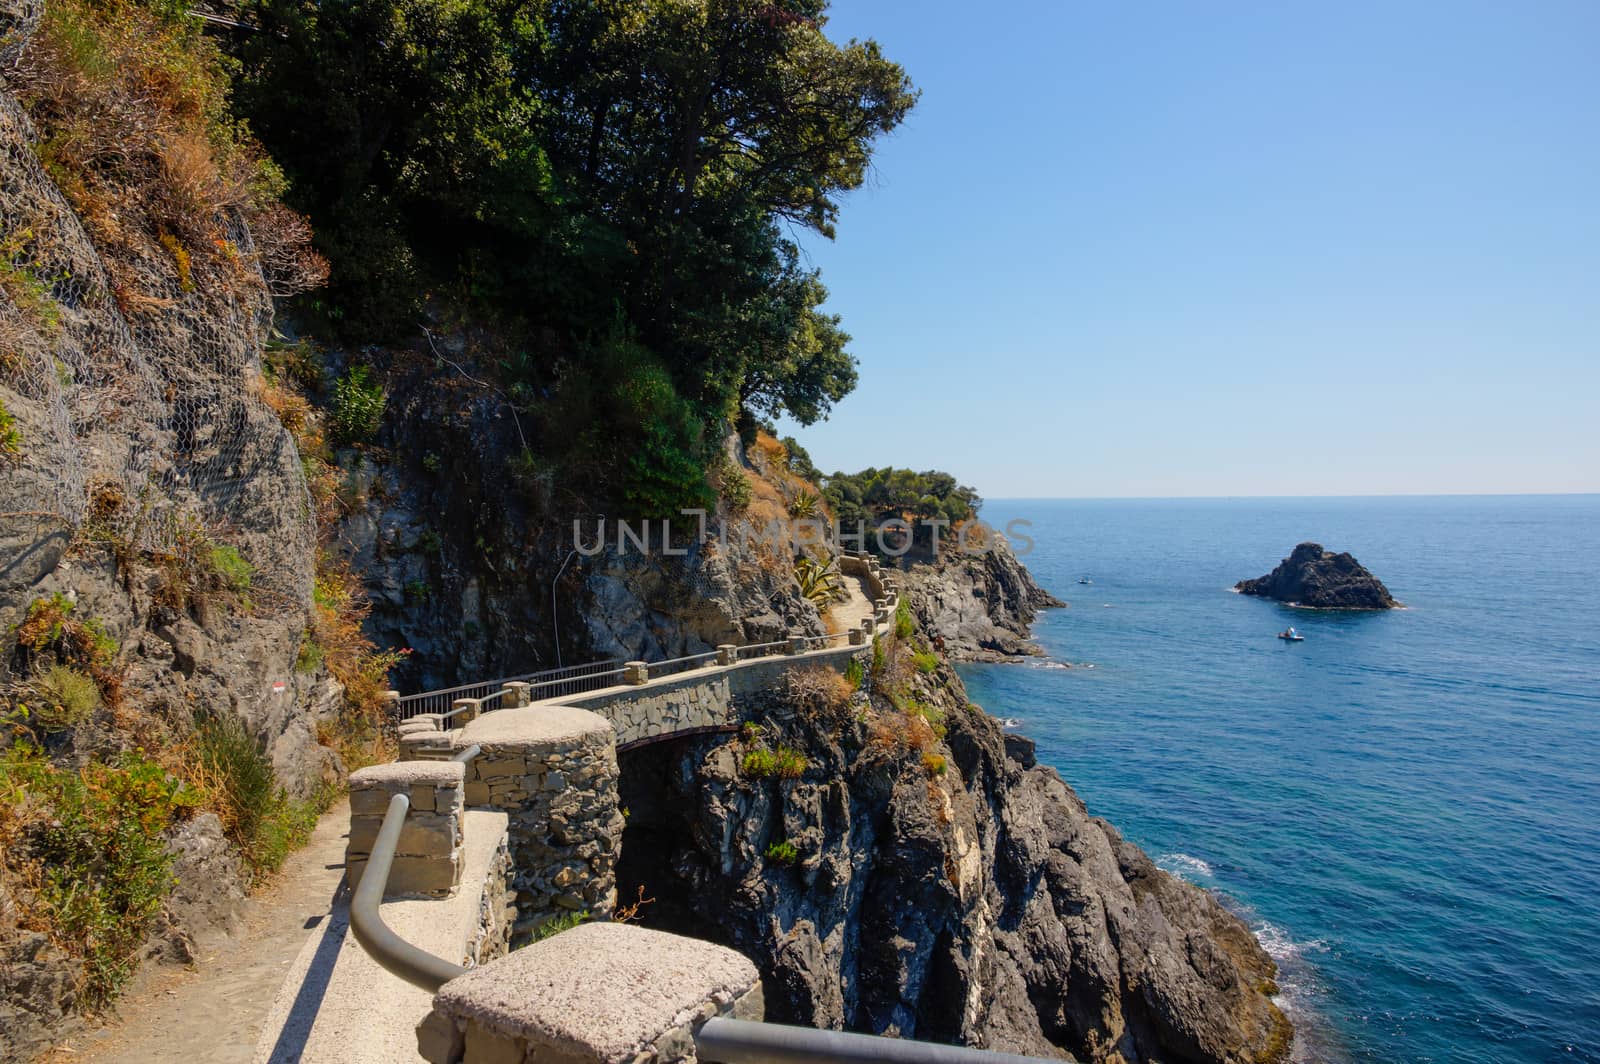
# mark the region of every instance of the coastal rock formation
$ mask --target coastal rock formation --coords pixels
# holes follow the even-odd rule
[[[705,735],[622,754],[622,802],[630,811],[618,869],[620,897],[654,899],[641,911],[645,924],[730,945],[758,963],[771,1021],[887,1034],[1102,1064],[1168,1061],[1238,1063],[1286,1060],[1293,1029],[1273,1002],[1275,966],[1241,922],[1207,893],[1167,874],[1084,805],[1053,769],[1036,764],[1031,741],[1003,733],[998,721],[969,706],[954,670],[945,665],[900,690],[946,737],[938,755],[905,740],[921,722],[865,693],[831,712],[781,697],[743,708],[755,734],[804,758],[805,770],[798,779],[753,778],[742,765],[749,739]]]
[[[1334,553],[1313,542],[1303,542],[1270,573],[1262,577],[1239,582],[1233,589],[1243,594],[1270,598],[1287,603],[1308,607],[1338,609],[1391,609],[1400,605],[1380,581],[1347,552]]]
[[[1005,661],[1043,653],[1028,637],[1040,609],[1062,607],[1067,604],[1040,587],[1003,539],[992,534],[982,552],[966,553],[955,550],[944,551],[937,560],[911,563],[905,571],[905,591],[920,624],[953,661]]]

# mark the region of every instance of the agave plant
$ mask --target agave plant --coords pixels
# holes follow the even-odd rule
[[[837,572],[834,568],[832,559],[825,563],[803,555],[795,562],[795,576],[803,596],[820,610],[825,609],[842,590]]]
[[[791,516],[798,519],[812,519],[818,517],[821,511],[821,499],[817,493],[807,490],[802,490],[790,504],[789,511]]]

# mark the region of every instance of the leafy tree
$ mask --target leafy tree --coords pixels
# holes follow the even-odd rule
[[[858,521],[869,528],[891,519],[925,521],[944,520],[952,526],[976,517],[982,501],[974,489],[960,485],[951,474],[938,471],[915,472],[911,470],[886,467],[867,469],[855,474],[836,473],[825,479],[824,492],[843,527],[852,531]]]
[[[876,139],[896,128],[917,98],[905,73],[871,41],[834,42],[827,35],[824,0],[247,0],[243,10],[262,27],[241,43],[241,102],[291,180],[297,205],[311,215],[335,271],[327,310],[363,333],[410,334],[423,291],[446,294],[502,324],[524,350],[503,367],[513,394],[595,409],[587,390],[563,383],[590,371],[643,389],[605,407],[627,434],[642,405],[670,408],[674,426],[651,446],[704,464],[711,451],[675,419],[686,415],[706,440],[721,436],[729,419],[790,415],[804,424],[821,419],[857,382],[840,319],[821,310],[828,294],[817,272],[805,269],[785,225],[833,236],[841,195],[863,183]],[[619,334],[667,376],[645,384],[607,363]],[[612,465],[641,465],[620,449],[605,445]],[[571,413],[550,409],[548,423],[569,422]],[[666,478],[684,487],[680,469]]]

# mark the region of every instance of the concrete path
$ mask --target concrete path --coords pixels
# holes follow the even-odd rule
[[[102,1064],[147,1064],[154,1061],[188,1064],[248,1064],[280,988],[306,942],[328,924],[343,893],[344,849],[349,820],[348,804],[341,802],[321,818],[306,847],[291,855],[273,881],[246,901],[236,934],[200,944],[196,966],[188,970],[156,969],[145,975],[124,995],[107,1026],[79,1034],[57,1048],[47,1059]]]
[[[415,1027],[432,1009],[432,994],[409,984],[380,967],[357,942],[349,929],[348,897],[341,896],[328,921],[301,949],[275,994],[250,1060],[255,1064],[424,1064],[417,1051]],[[478,928],[484,887],[494,858],[505,838],[508,816],[502,811],[468,810],[463,823],[464,864],[459,891],[449,899],[384,901],[379,909],[383,920],[401,939],[424,950],[462,964],[473,932]]]

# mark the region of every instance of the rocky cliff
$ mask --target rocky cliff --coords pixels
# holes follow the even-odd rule
[[[905,587],[911,606],[925,630],[933,634],[936,644],[954,661],[1005,661],[1042,653],[1030,639],[1030,629],[1040,609],[1065,607],[1065,603],[1039,586],[1003,538],[991,533],[983,542],[973,541],[974,551],[944,550],[937,559],[910,562],[905,568]]]
[[[521,425],[505,395],[475,382],[476,365],[493,357],[492,341],[457,333],[432,339],[421,351],[382,351],[389,400],[377,446],[339,454],[347,494],[360,501],[340,529],[373,603],[367,630],[380,645],[414,649],[393,677],[405,692],[610,657],[658,660],[712,650],[720,643],[759,643],[782,638],[791,630],[820,634],[824,626],[816,608],[802,597],[794,580],[792,552],[732,531],[745,522],[758,528],[785,507],[799,485],[729,441],[729,460],[752,484],[753,500],[741,510],[724,499],[706,518],[707,538],[693,517],[671,520],[672,554],[662,549],[663,522],[600,513],[579,484],[564,483],[528,462]],[[329,377],[337,373],[341,355],[329,351]]]
[[[272,289],[249,225],[240,209],[199,210],[158,242],[149,204],[128,189],[115,201],[80,181],[70,201],[57,181],[68,169],[45,167],[46,141],[21,99],[59,119],[83,84],[56,79],[30,43],[39,27],[39,4],[0,4],[4,75],[0,90],[0,752],[24,738],[64,774],[133,754],[176,758],[198,714],[239,721],[292,794],[303,796],[339,774],[338,760],[317,739],[318,724],[334,712],[340,691],[323,669],[295,669],[310,610],[316,547],[299,456],[278,418],[257,398],[260,354],[272,324]],[[60,915],[38,901],[31,833],[40,798],[23,790],[0,813],[0,1057],[17,1061],[47,1045],[83,998],[86,965]],[[194,937],[226,925],[248,879],[216,816],[197,813],[174,827],[167,839],[174,886],[153,918],[147,951],[185,957]],[[147,164],[144,144],[114,133],[126,112],[94,115],[95,133],[114,137],[123,174]],[[199,245],[198,231],[216,235],[217,245]],[[85,220],[90,199],[104,212]],[[181,241],[196,240],[192,258]]]
[[[1300,543],[1271,573],[1262,577],[1241,581],[1234,587],[1241,594],[1272,598],[1286,603],[1307,607],[1338,609],[1391,609],[1400,605],[1379,580],[1347,552],[1334,553],[1313,542]]]
[[[652,926],[713,939],[741,950],[761,967],[770,1020],[884,1033],[1086,1062],[1286,1060],[1293,1031],[1273,1001],[1275,967],[1241,922],[1208,894],[1167,874],[1084,805],[1054,771],[1035,762],[1031,744],[967,703],[959,679],[945,665],[929,676],[896,665],[902,650],[890,647],[860,693],[819,697],[810,683],[742,708],[747,721],[742,737],[703,737],[632,751],[622,757],[622,800],[629,812],[618,875],[621,897],[654,899],[641,911]],[[775,746],[804,761],[793,779],[762,778],[747,755],[757,746]]]

